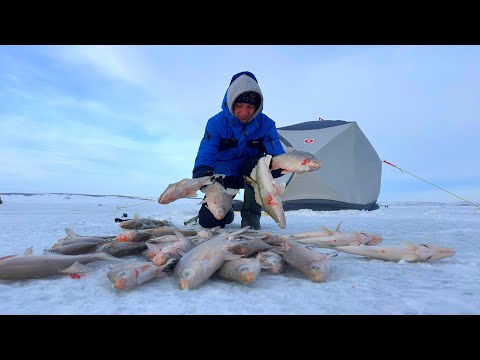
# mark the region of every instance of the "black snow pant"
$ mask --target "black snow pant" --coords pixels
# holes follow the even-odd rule
[[[256,230],[260,229],[260,220],[262,208],[255,200],[254,189],[249,185],[245,183],[243,204],[240,211],[241,213],[241,227],[250,226],[250,229]],[[203,203],[199,211],[198,221],[201,226],[205,228],[212,228],[218,226],[224,228],[226,224],[232,223],[234,219],[234,214],[233,207],[222,220],[217,220],[206,206],[207,205]]]
[[[262,208],[255,200],[255,196],[253,187],[245,183],[244,196],[244,200],[243,205],[241,209],[241,216],[242,218],[241,223],[241,227],[250,226],[251,230],[260,230],[260,220],[261,216]]]

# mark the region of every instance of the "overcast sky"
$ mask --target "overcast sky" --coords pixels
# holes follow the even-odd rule
[[[58,192],[158,196],[168,184],[190,176],[207,119],[221,110],[221,102],[232,76],[247,69],[256,75],[265,98],[263,111],[280,127],[321,118],[335,120],[356,121],[376,150],[381,160],[386,160],[461,197],[475,202],[480,200],[480,163],[478,159],[480,127],[480,46],[258,46],[0,46],[0,192]],[[384,163],[380,200],[424,200],[455,201],[459,199]]]

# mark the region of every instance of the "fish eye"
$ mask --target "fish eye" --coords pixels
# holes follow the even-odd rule
[[[126,272],[124,271],[120,271],[118,274],[118,276],[125,276],[126,274]]]
[[[320,266],[316,264],[313,264],[311,267],[312,269],[317,271],[320,270]]]
[[[248,271],[248,267],[244,266],[243,266],[239,268],[240,269],[238,270],[243,272],[244,271]]]
[[[181,275],[182,278],[185,278],[189,276],[189,272],[188,271],[184,271]]]

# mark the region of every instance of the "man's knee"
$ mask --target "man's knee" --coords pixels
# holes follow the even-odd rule
[[[199,211],[198,221],[201,226],[205,228],[211,228],[219,226],[222,228],[227,224],[230,224],[234,219],[234,215],[233,210],[230,210],[223,219],[219,220],[216,219],[207,207],[203,204]]]

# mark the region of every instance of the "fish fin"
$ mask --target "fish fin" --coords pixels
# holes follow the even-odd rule
[[[254,191],[255,199],[257,203],[258,204],[263,207],[262,199],[260,194],[259,193],[259,189],[257,185],[255,188],[254,186]]]
[[[236,195],[239,191],[239,189],[227,188],[226,191],[227,194],[231,196],[232,196]]]
[[[343,222],[342,220],[337,226],[335,230],[337,232],[341,232],[340,229],[340,227]]]
[[[157,243],[145,242],[145,244],[149,250],[157,250],[159,249],[159,245]]]
[[[23,255],[25,256],[32,255],[33,253],[33,247],[33,246],[26,249],[25,250]]]
[[[281,172],[281,174],[287,174],[291,172],[287,169],[283,169]]]
[[[295,149],[292,147],[287,147],[286,150],[287,153],[290,152],[294,151]]]
[[[74,264],[69,267],[65,269],[60,271],[60,272],[65,273],[75,273],[90,272],[94,270],[93,268],[82,264],[80,262],[76,261]]]
[[[405,261],[408,262],[414,261],[418,259],[418,256],[415,254],[409,254],[404,256],[400,259]]]
[[[67,237],[74,237],[78,235],[74,232],[74,231],[67,227],[66,226],[65,231],[67,235]]]
[[[358,246],[362,243],[360,241],[356,240],[348,244],[351,246]]]
[[[329,236],[333,235],[333,232],[329,229],[326,227],[322,225],[321,226],[323,231],[327,233]]]
[[[275,185],[277,195],[280,196],[284,193],[286,186],[286,182],[283,182],[277,185]]]

